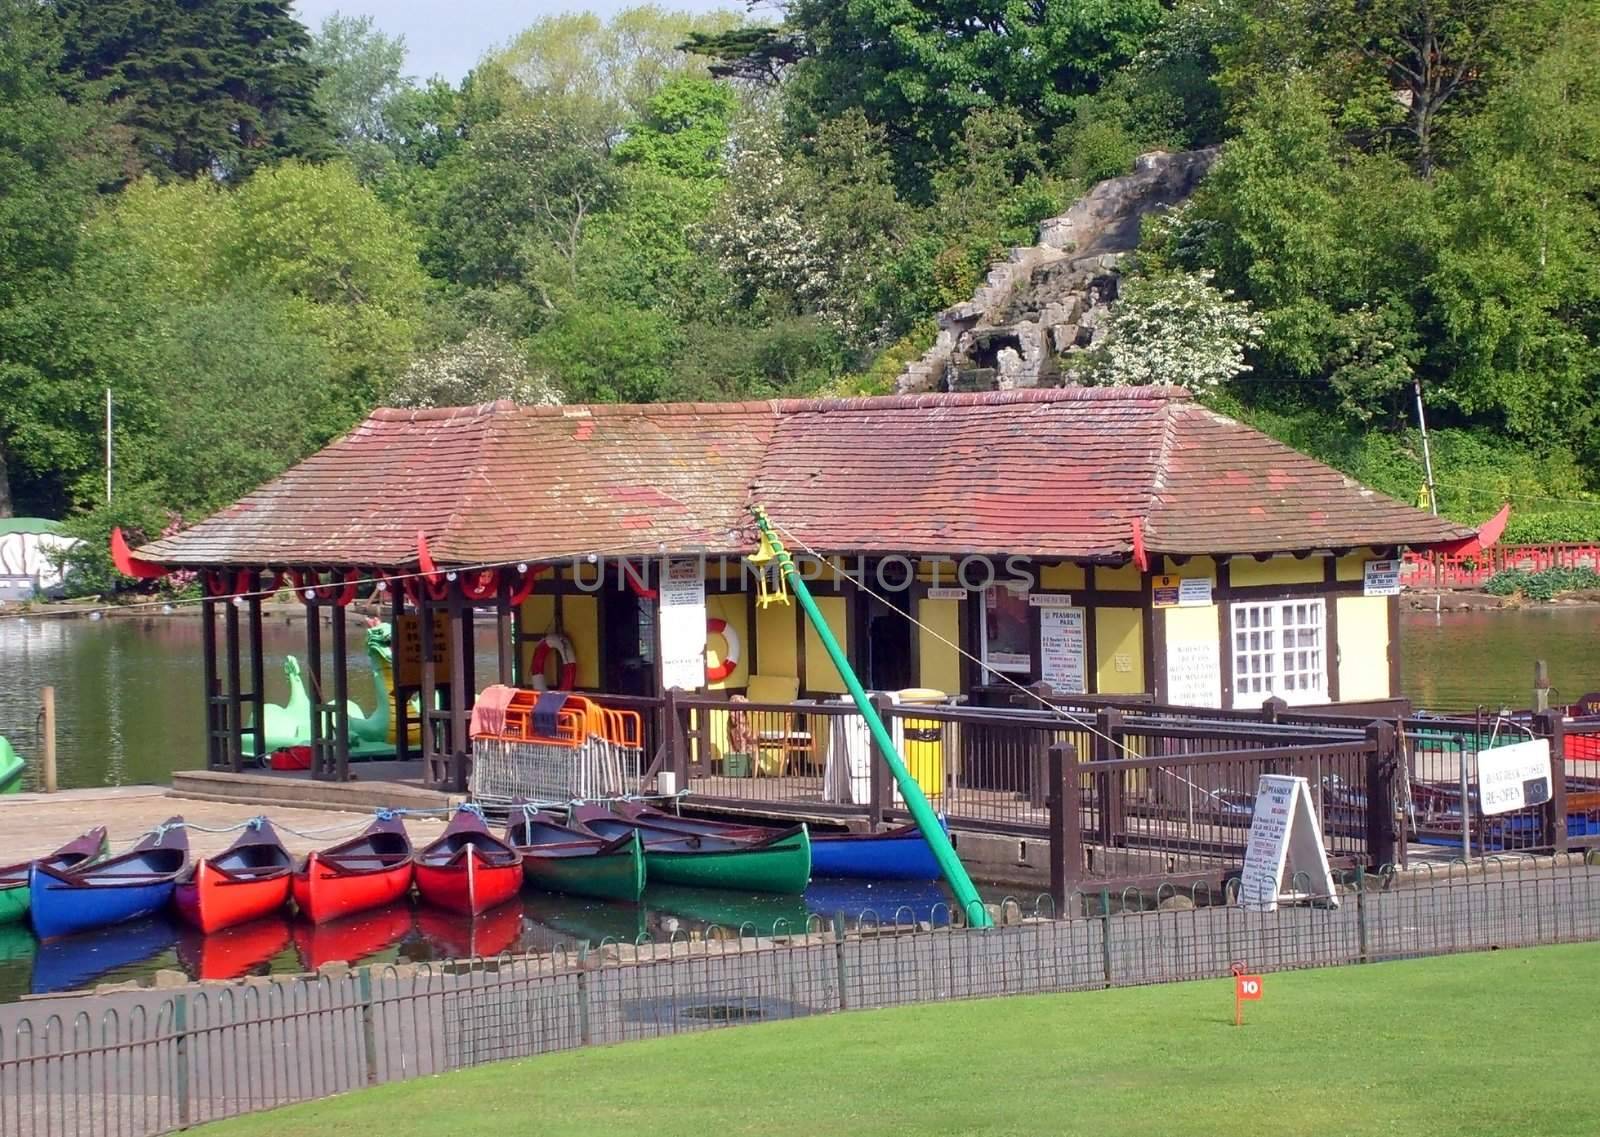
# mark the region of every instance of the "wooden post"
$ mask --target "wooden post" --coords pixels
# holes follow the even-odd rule
[[[54,793],[57,789],[56,716],[55,701],[55,690],[53,686],[44,686],[41,691],[43,740],[43,787],[45,793]]]
[[[337,605],[330,605],[333,656],[334,660],[334,695],[332,707],[333,731],[333,764],[332,775],[335,781],[343,782],[349,780],[349,730],[347,624],[347,610]]]
[[[236,773],[243,769],[242,679],[239,604],[231,597],[223,601],[226,664],[227,750],[228,768]]]
[[[882,828],[886,814],[893,811],[893,778],[876,746],[869,746],[869,769],[870,775],[869,798],[869,819],[871,832],[877,832]],[[872,704],[887,724],[895,706],[885,695],[873,695]]]
[[[396,726],[396,758],[400,761],[408,761],[411,756],[409,749],[409,700],[400,682],[399,663],[399,639],[401,619],[405,611],[405,591],[400,583],[391,581],[389,589],[391,600],[390,624],[391,630],[391,691],[392,713]]]
[[[206,769],[222,769],[225,764],[218,731],[217,718],[217,653],[215,619],[216,601],[203,597],[201,604],[201,625]]]
[[[320,611],[314,596],[308,598],[302,591],[307,627],[307,661],[305,677],[311,708],[309,739],[312,753],[312,777],[326,781],[336,775],[333,765],[329,760],[325,738],[323,709],[325,701],[322,682],[322,657]]]
[[[1558,711],[1543,709],[1533,716],[1534,731],[1549,740],[1551,768],[1551,800],[1544,805],[1544,822],[1554,853],[1568,852],[1567,795],[1565,768],[1563,715]]]
[[[680,688],[668,688],[664,697],[670,743],[668,767],[674,776],[674,792],[683,792],[687,787],[691,756],[688,735],[685,725],[686,709],[679,706]]]
[[[1288,708],[1286,701],[1279,697],[1273,696],[1264,701],[1261,712],[1262,721],[1269,724],[1276,724],[1280,722],[1283,714]]]
[[[421,667],[420,715],[422,730],[421,744],[426,785],[439,789],[444,783],[438,767],[436,724],[437,679],[434,658],[434,643],[433,608],[430,602],[426,578],[419,578],[417,609],[419,620]]]
[[[1120,772],[1116,774],[1097,774],[1096,781],[1098,799],[1099,842],[1108,850],[1120,844],[1123,830],[1123,795],[1124,777]],[[1100,709],[1096,717],[1097,733],[1094,742],[1096,761],[1115,761],[1122,757],[1123,714],[1115,706]]]
[[[498,663],[498,683],[509,686],[514,684],[514,665],[513,610],[510,603],[511,586],[508,579],[502,578],[499,583],[496,608]]]
[[[1392,722],[1374,721],[1366,729],[1366,844],[1368,862],[1377,867],[1394,864],[1397,844],[1393,799],[1393,787],[1398,764],[1402,757],[1397,750],[1397,736]]]
[[[471,609],[464,602],[460,579],[449,583],[447,635],[452,647],[449,711],[449,789],[454,792],[466,791],[468,772],[467,765],[470,748],[469,729],[469,702],[472,697],[471,675],[473,640],[470,633]]]
[[[1055,916],[1061,919],[1065,914],[1071,895],[1081,880],[1084,865],[1080,806],[1080,768],[1075,747],[1069,743],[1057,743],[1049,747],[1047,760],[1049,788],[1048,798],[1050,846],[1050,890]]]
[[[1534,694],[1533,711],[1538,712],[1548,711],[1549,707],[1549,700],[1550,686],[1548,665],[1544,659],[1535,660],[1534,669]]]
[[[265,738],[265,718],[263,608],[264,597],[260,593],[259,578],[247,602],[251,692],[250,697],[253,710],[252,731],[256,761],[264,766],[267,761]]]

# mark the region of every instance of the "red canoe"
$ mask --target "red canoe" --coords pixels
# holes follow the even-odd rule
[[[192,926],[208,934],[255,920],[283,909],[289,900],[293,861],[269,822],[262,817],[252,824],[223,853],[198,861],[176,887],[173,900],[180,916]]]
[[[267,917],[210,934],[187,931],[180,935],[177,947],[178,958],[192,977],[199,980],[225,980],[234,979],[256,971],[290,945],[290,927],[287,917],[280,912]]]
[[[292,894],[301,916],[315,925],[400,900],[407,895],[412,883],[412,845],[401,820],[393,817],[380,817],[360,836],[311,854],[293,876]]]
[[[518,894],[522,879],[521,855],[516,848],[491,833],[480,814],[473,809],[463,808],[457,811],[443,835],[417,854],[415,868],[417,889],[423,900],[446,910],[472,915],[479,914],[506,902]]]
[[[320,924],[295,923],[292,932],[294,944],[303,966],[313,971],[330,962],[342,962],[355,965],[391,948],[406,938],[413,931],[413,910],[409,904],[396,902],[342,919]]]

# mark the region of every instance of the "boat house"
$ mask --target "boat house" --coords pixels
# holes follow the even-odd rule
[[[326,712],[313,727],[314,777],[344,780],[350,747],[345,666],[323,675],[323,609],[376,600],[394,620],[398,748],[406,753],[406,704],[429,708],[420,738],[429,785],[465,788],[472,750],[467,727],[476,693],[489,683],[565,687],[657,714],[668,698],[828,706],[846,689],[795,605],[758,604],[758,577],[743,559],[757,547],[750,507],[760,505],[805,569],[831,629],[869,690],[931,689],[975,706],[1017,706],[1019,687],[1049,696],[1258,711],[1268,699],[1292,706],[1381,703],[1400,694],[1397,560],[1403,549],[1471,548],[1474,532],[1384,496],[1169,387],[1068,389],[739,403],[378,410],[347,435],[217,515],[127,557],[134,572],[198,569],[205,584],[209,767],[232,770],[265,747],[260,597],[290,586],[309,610],[307,689]],[[695,769],[740,773],[751,745],[730,715],[697,739]],[[786,718],[775,773],[821,770],[824,730]],[[335,661],[347,658],[344,619],[327,625]],[[493,624],[492,675],[471,645]]]

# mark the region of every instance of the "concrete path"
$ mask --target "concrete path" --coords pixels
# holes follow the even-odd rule
[[[332,843],[358,831],[371,814],[285,807],[259,808],[238,804],[173,798],[161,786],[130,786],[62,791],[55,794],[0,795],[0,864],[16,863],[48,853],[97,824],[108,827],[113,851],[123,851],[145,832],[177,813],[194,825],[217,830],[265,813],[277,826],[285,844],[296,856]],[[189,843],[198,857],[222,851],[238,833],[209,833],[191,828]],[[438,835],[444,827],[443,817],[411,817],[405,821],[415,843],[420,846]],[[305,832],[324,831],[325,835],[307,838],[285,831],[284,826]],[[325,832],[335,826],[342,828],[336,833]]]

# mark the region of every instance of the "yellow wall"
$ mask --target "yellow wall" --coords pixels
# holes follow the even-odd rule
[[[788,604],[773,604],[757,610],[757,673],[766,676],[798,676],[796,644],[796,602],[792,601]]]
[[[584,688],[598,688],[600,684],[598,616],[597,597],[590,595],[557,595],[536,593],[523,602],[520,612],[520,628],[525,677],[532,682],[531,662],[539,640],[556,626],[557,601],[560,605],[562,631],[571,642],[578,657],[577,685]],[[547,670],[547,679],[554,669],[552,664]]]
[[[1135,608],[1114,608],[1100,607],[1095,610],[1096,635],[1094,648],[1097,677],[1096,693],[1105,694],[1131,694],[1145,691],[1145,666],[1143,654],[1143,627],[1142,610]]]
[[[1138,567],[1131,562],[1117,567],[1095,566],[1094,571],[1095,584],[1098,589],[1107,590],[1138,591],[1143,587],[1142,577]]]
[[[1390,689],[1388,597],[1345,596],[1337,598],[1337,610],[1339,698],[1342,702],[1386,698],[1391,695]]]
[[[810,621],[806,621],[805,632],[806,690],[816,692],[843,693],[846,689],[843,680],[829,658]],[[841,596],[820,596],[815,598],[817,606],[837,642],[848,659],[850,650],[846,613],[846,599]]]
[[[747,685],[749,673],[747,663],[749,657],[747,619],[748,614],[746,596],[742,593],[708,594],[706,598],[707,618],[722,618],[742,644],[735,671],[724,681],[708,684],[709,689],[742,688]],[[707,634],[707,667],[719,666],[722,661],[722,652],[725,646],[722,636]]]
[[[957,561],[948,558],[924,557],[917,560],[917,575],[919,580],[930,582],[935,579],[935,568],[937,568],[937,585],[944,587],[955,587],[959,585],[957,577]]]
[[[961,658],[955,646],[960,644],[960,628],[963,602],[956,600],[932,600],[924,598],[917,602],[917,620],[926,627],[917,629],[917,655],[916,686],[941,690],[949,694],[960,693],[962,685]],[[935,633],[951,643],[943,642],[930,633]]]
[[[1336,579],[1343,581],[1361,581],[1364,577],[1364,565],[1368,560],[1381,559],[1373,549],[1361,549],[1339,558],[1336,567]]]
[[[1164,566],[1161,571],[1165,574],[1193,579],[1205,577],[1215,583],[1217,579],[1217,566],[1215,560],[1209,556],[1189,557],[1183,564],[1179,565],[1170,557],[1164,558]]]
[[[1324,558],[1320,556],[1301,558],[1290,556],[1275,556],[1263,562],[1250,557],[1235,557],[1230,562],[1230,583],[1234,587],[1312,583],[1318,583],[1324,580]]]
[[[1059,590],[1066,591],[1085,588],[1087,584],[1085,567],[1068,562],[1057,564],[1046,564],[1038,566],[1039,588],[1046,590]]]

